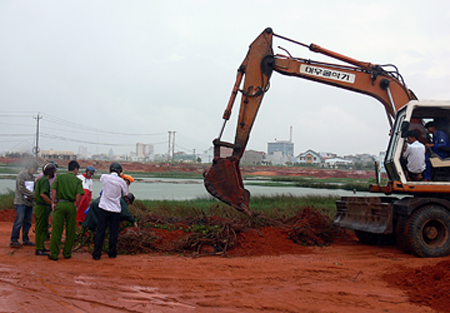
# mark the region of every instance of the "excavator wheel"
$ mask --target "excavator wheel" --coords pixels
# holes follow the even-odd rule
[[[360,242],[364,244],[371,245],[390,245],[394,243],[394,236],[391,234],[378,234],[357,230],[355,230],[355,234]]]
[[[407,247],[414,255],[421,257],[442,257],[450,254],[450,211],[440,206],[434,205],[428,205],[417,210],[406,220],[404,233]]]
[[[411,254],[411,252],[408,247],[406,238],[405,233],[405,227],[407,219],[407,217],[401,216],[398,220],[396,225],[395,232],[396,242],[397,246],[407,254]]]

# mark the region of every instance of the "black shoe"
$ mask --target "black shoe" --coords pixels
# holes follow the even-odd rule
[[[16,241],[12,241],[10,244],[10,247],[14,247],[15,248],[20,247],[22,246],[20,242]]]
[[[116,258],[116,255],[109,255],[109,258]]]
[[[49,249],[44,248],[43,251],[45,252],[49,252],[51,250]]]
[[[70,259],[72,257],[70,256],[64,256],[64,259]]]
[[[93,256],[93,259],[96,260],[100,260],[100,257],[98,256]]]
[[[44,252],[46,251],[42,250],[36,250],[35,253],[35,255],[42,256],[46,256],[50,257],[50,254]]]
[[[24,241],[23,244],[25,246],[35,246],[35,244],[33,242],[29,241]]]
[[[52,258],[51,255],[48,255],[48,258],[51,260],[56,261],[59,259],[57,258]]]

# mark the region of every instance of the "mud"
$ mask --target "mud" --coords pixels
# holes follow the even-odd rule
[[[249,231],[238,238],[234,249],[229,250],[228,257],[215,256],[195,258],[181,254],[162,255],[154,253],[134,255],[120,255],[114,260],[104,256],[98,261],[93,260],[88,251],[81,249],[73,253],[72,259],[53,261],[41,256],[34,256],[34,247],[9,248],[9,238],[15,211],[0,211],[0,312],[216,312],[393,312],[450,312],[448,289],[450,285],[449,269],[450,257],[433,259],[420,259],[404,253],[392,246],[366,246],[359,243],[354,236],[347,236],[328,246],[320,247],[307,247],[296,245],[281,231],[270,227],[257,231]]]

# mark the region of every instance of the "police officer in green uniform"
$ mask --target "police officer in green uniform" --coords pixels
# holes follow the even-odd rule
[[[56,166],[52,163],[46,163],[42,169],[44,176],[38,179],[35,185],[35,222],[36,220],[35,229],[35,241],[36,247],[35,254],[43,256],[47,255],[49,250],[45,249],[44,243],[46,238],[48,234],[48,224],[50,211],[51,207],[50,190],[50,184],[49,179],[52,179],[55,175],[56,170]]]
[[[71,258],[71,251],[75,240],[76,222],[77,208],[74,203],[80,204],[81,196],[84,192],[81,180],[76,177],[78,173],[80,166],[77,161],[70,161],[68,165],[68,173],[56,175],[57,176],[52,186],[52,197],[53,221],[50,248],[50,254],[49,258],[52,260],[58,260],[58,256],[60,251],[61,238],[64,226],[66,223],[66,238],[63,250],[63,255],[65,259]]]

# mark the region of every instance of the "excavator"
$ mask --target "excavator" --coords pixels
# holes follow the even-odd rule
[[[381,185],[378,179],[376,184],[370,186],[370,192],[377,194],[372,197],[364,196],[343,197],[336,202],[337,210],[334,225],[354,230],[361,243],[374,245],[394,241],[402,250],[420,257],[440,257],[450,254],[450,160],[443,159],[431,152],[430,158],[432,179],[428,181],[410,181],[406,172],[403,154],[408,130],[416,129],[420,136],[419,140],[424,143],[428,142],[429,136],[424,127],[425,122],[434,120],[440,129],[450,135],[450,101],[419,101],[413,92],[407,88],[402,76],[394,65],[379,65],[357,60],[313,44],[308,45],[274,33],[271,28],[266,28],[252,43],[245,58],[238,69],[235,83],[223,117],[224,121],[218,137],[213,140],[214,150],[213,164],[204,172],[204,185],[208,192],[218,199],[245,214],[252,216],[256,213],[249,208],[250,194],[244,186],[239,164],[247,145],[252,127],[264,96],[269,89],[269,81],[273,72],[309,80],[371,96],[383,104],[391,130],[384,161],[384,165],[388,178],[387,185]],[[285,49],[280,47],[286,54],[274,54],[272,46],[274,37],[305,47],[311,51],[340,61],[345,64],[328,63],[293,56]],[[234,143],[225,142],[221,140],[227,121],[231,118],[232,109],[238,93],[242,94]],[[227,156],[222,152],[232,149],[232,154]]]

